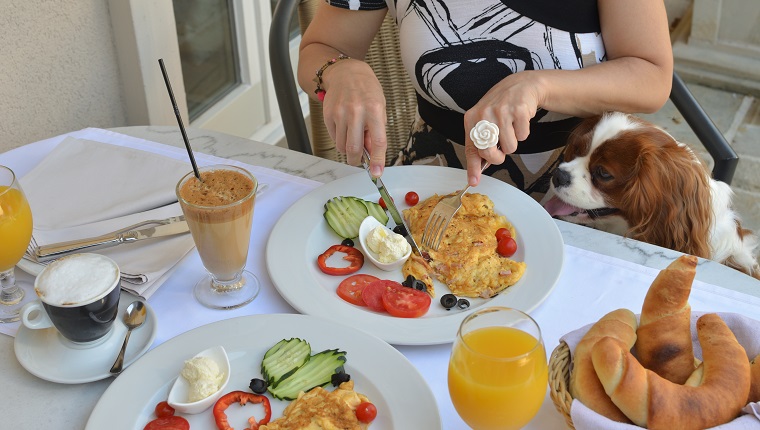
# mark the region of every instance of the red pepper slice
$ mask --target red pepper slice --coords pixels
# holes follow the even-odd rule
[[[364,260],[364,255],[356,248],[343,245],[333,245],[326,250],[323,254],[319,255],[317,262],[321,271],[329,275],[347,275],[358,271],[363,266]],[[341,252],[347,254],[343,259],[351,263],[349,266],[337,268],[328,266],[326,262],[329,257],[337,252]]]
[[[242,406],[249,402],[254,403],[262,403],[265,411],[265,417],[257,422],[254,416],[248,418],[249,428],[245,430],[257,430],[260,425],[267,424],[271,418],[271,409],[269,399],[265,396],[259,395],[252,393],[241,391],[233,391],[219,398],[213,408],[213,415],[217,426],[219,430],[235,430],[229,424],[225,410],[233,403],[238,403]]]

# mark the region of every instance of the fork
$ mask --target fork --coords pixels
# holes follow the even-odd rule
[[[470,187],[469,183],[465,188],[456,195],[445,197],[440,200],[433,209],[429,217],[422,235],[422,244],[429,249],[438,250],[445,231],[456,213],[461,208],[462,202],[462,197]],[[481,174],[491,164],[485,161],[481,169]]]

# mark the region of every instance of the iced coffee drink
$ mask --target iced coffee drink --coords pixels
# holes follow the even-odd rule
[[[216,165],[200,169],[200,181],[192,172],[181,179],[177,186],[177,195],[191,232],[201,260],[210,276],[206,279],[202,279],[196,286],[195,293],[199,301],[208,307],[228,309],[241,306],[253,300],[258,292],[258,282],[253,274],[244,271],[248,252],[257,184],[256,179],[244,169],[233,166]]]

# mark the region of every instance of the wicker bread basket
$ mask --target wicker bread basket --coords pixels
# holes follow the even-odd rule
[[[569,347],[564,341],[560,341],[559,345],[554,349],[550,357],[548,368],[549,376],[550,396],[556,408],[563,416],[569,428],[575,429],[572,420],[570,411],[573,398],[569,392],[571,356]]]
[[[560,339],[559,343],[551,353],[548,365],[550,393],[551,398],[557,411],[563,416],[568,427],[575,430],[575,426],[571,417],[571,406],[573,398],[569,391],[572,360],[570,348],[566,342]],[[737,336],[737,340],[745,347],[749,356],[753,357],[760,352],[760,339],[756,337],[760,321],[736,314],[721,312],[717,312],[727,323]],[[698,317],[707,312],[692,312],[692,332],[694,333],[694,323]],[[726,321],[726,317],[741,318],[741,320]],[[722,425],[730,425],[730,422]],[[749,341],[750,337],[754,340]]]

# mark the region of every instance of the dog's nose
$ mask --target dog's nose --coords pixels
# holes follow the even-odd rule
[[[568,185],[571,181],[571,177],[569,173],[557,167],[553,173],[552,178],[552,182],[555,187],[560,187]]]

